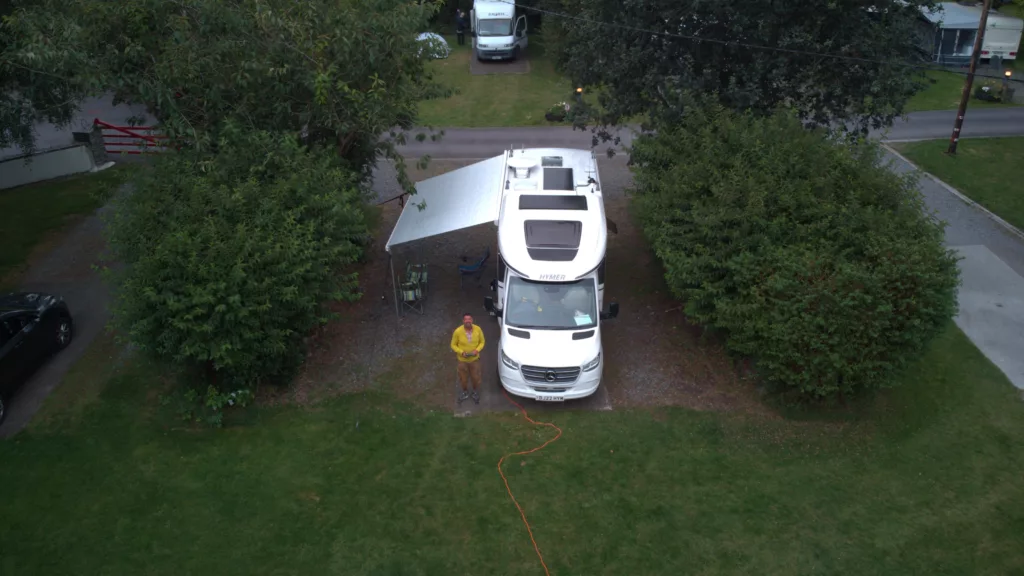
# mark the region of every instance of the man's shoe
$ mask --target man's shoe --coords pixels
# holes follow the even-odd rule
[[[458,397],[457,399],[457,403],[460,404],[465,400],[470,397],[470,395],[468,391],[462,391]]]
[[[477,391],[472,392],[472,398],[475,404],[479,404],[479,399],[480,399],[479,395]]]

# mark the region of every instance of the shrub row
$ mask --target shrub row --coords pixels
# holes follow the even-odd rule
[[[215,154],[186,151],[165,156],[136,180],[131,191],[117,198],[106,230],[115,260],[122,265],[110,270],[115,288],[115,321],[133,343],[157,356],[182,364],[202,367],[223,390],[286,375],[301,362],[303,339],[312,327],[325,320],[325,301],[358,298],[355,276],[342,272],[361,256],[361,242],[367,231],[364,221],[364,199],[356,174],[341,167],[330,151],[310,151],[299,145],[297,136],[228,129],[223,134]]]
[[[926,214],[914,177],[895,174],[884,165],[884,155],[876,143],[838,141],[821,132],[806,130],[795,117],[782,113],[767,117],[731,112],[717,106],[691,108],[681,124],[637,139],[632,155],[635,174],[634,205],[646,235],[663,264],[668,284],[693,321],[722,332],[729,351],[755,360],[760,376],[767,382],[817,398],[887,386],[895,372],[913,360],[956,312],[956,292],[959,281],[955,255],[943,245],[943,226]]]

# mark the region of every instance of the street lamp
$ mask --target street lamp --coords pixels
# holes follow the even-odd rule
[[[582,95],[583,91],[583,87],[577,87],[575,90],[575,98],[577,102],[581,102]]]

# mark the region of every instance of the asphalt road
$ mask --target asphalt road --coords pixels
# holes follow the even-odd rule
[[[968,110],[965,116],[961,134],[962,138],[1014,136],[1024,135],[1024,107],[994,109],[991,108]],[[886,132],[877,132],[873,134],[889,141],[899,141],[933,139],[950,137],[956,115],[956,111],[929,111],[910,114],[907,120],[898,121]]]
[[[401,148],[404,156],[418,157],[428,154],[436,158],[481,158],[499,155],[511,146],[589,148],[592,143],[592,134],[588,131],[576,131],[566,127],[532,127],[528,128],[479,128],[475,129],[455,128],[445,130],[445,136],[438,142],[411,142]],[[141,106],[113,105],[109,96],[84,100],[79,111],[69,128],[60,129],[48,124],[37,125],[38,149],[72,144],[71,130],[87,130],[94,118],[117,124],[126,123],[131,116],[141,116],[148,122],[154,121]],[[982,137],[1024,135],[1024,107],[995,109],[968,109],[962,132],[963,137]],[[913,112],[904,120],[898,120],[889,130],[872,133],[889,141],[944,138],[950,137],[956,111]],[[617,131],[626,145],[631,141],[632,129],[624,128]],[[20,154],[20,149],[12,148],[0,149],[0,158]],[[597,149],[603,153],[612,143],[600,144]]]
[[[411,138],[409,143],[398,148],[407,157],[429,156],[441,159],[484,158],[500,155],[510,147],[546,147],[591,148],[593,135],[588,131],[581,131],[566,127],[525,127],[521,128],[445,128],[443,137],[437,142],[429,141],[417,142]],[[898,121],[886,131],[874,131],[871,136],[890,141],[899,141],[946,138],[951,134],[955,117],[955,110],[911,113],[906,119]],[[1024,135],[1024,107],[1016,108],[967,110],[962,130],[962,138]],[[632,140],[633,131],[629,128],[622,128],[615,133],[622,138],[622,145],[628,145]],[[596,149],[603,154],[613,143],[599,143]]]

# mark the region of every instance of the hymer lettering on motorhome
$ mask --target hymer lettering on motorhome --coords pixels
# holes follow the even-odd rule
[[[470,15],[471,34],[474,38],[474,53],[479,60],[488,60],[517,59],[528,44],[526,16],[522,15],[517,18],[514,2],[475,0]]]
[[[591,396],[600,386],[604,363],[601,336],[601,323],[619,315],[617,302],[604,308],[605,266],[607,223],[596,157],[590,150],[560,149],[519,149],[416,184],[417,196],[402,212],[386,248],[427,237],[489,222],[497,225],[497,276],[491,284],[496,295],[486,298],[483,305],[497,320],[500,328],[498,374],[502,387],[514,395],[545,401],[561,401]],[[420,211],[414,203],[425,200],[426,208]]]

